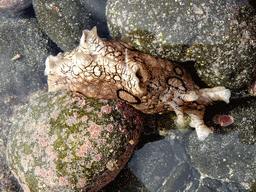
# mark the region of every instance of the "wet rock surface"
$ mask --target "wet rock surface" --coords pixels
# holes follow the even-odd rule
[[[256,151],[256,145],[249,145],[241,143],[239,140],[237,132],[233,132],[228,134],[222,135],[213,135],[213,137],[209,137],[209,141],[206,143],[200,143],[195,140],[193,133],[190,137],[188,141],[187,148],[188,152],[189,152],[192,164],[203,174],[216,179],[227,180],[231,182],[236,182],[246,184],[248,185],[253,182],[256,169],[255,165]]]
[[[91,30],[94,26],[98,26],[98,32],[100,37],[108,37],[108,33],[105,15],[105,10],[106,0],[89,1],[69,0],[58,1],[54,2],[50,0],[33,0],[33,4],[38,21],[41,26],[49,37],[64,51],[69,51],[77,46],[78,46],[82,32],[82,31],[86,29]]]
[[[41,29],[37,22],[36,18],[26,19],[22,19],[6,18],[0,20],[0,25],[1,29],[0,38],[0,93],[2,94],[7,92],[16,95],[25,94],[29,91],[34,90],[41,85],[46,83],[46,79],[44,76],[44,62],[49,54],[56,54],[53,43],[44,33]]]
[[[217,135],[213,135],[211,136],[203,142],[199,142],[195,137],[195,133],[191,131],[187,131],[184,135],[179,130],[175,130],[170,132],[170,135],[159,141],[148,143],[142,148],[138,150],[136,150],[128,165],[131,170],[140,181],[152,192],[157,191],[223,191],[247,191],[252,185],[255,180],[254,176],[256,172],[255,166],[256,150],[256,145],[247,145],[240,142],[237,133],[233,132],[229,134]]]

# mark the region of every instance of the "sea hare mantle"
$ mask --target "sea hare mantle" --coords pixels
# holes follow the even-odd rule
[[[91,30],[84,30],[80,42],[79,46],[70,52],[60,53],[56,56],[49,56],[46,60],[46,66],[45,73],[48,77],[48,91],[54,91],[66,89],[83,96],[100,99],[119,99],[127,102],[137,109],[145,113],[158,113],[170,111],[175,111],[177,118],[177,122],[180,126],[184,126],[184,113],[187,113],[191,118],[190,126],[195,128],[199,140],[203,141],[212,132],[204,123],[203,118],[206,106],[212,102],[218,100],[222,100],[228,103],[231,94],[229,90],[222,86],[213,88],[204,88],[200,89],[192,80],[188,72],[178,64],[134,50],[132,47],[122,42],[118,42],[114,40],[106,41],[99,38],[97,34],[97,28],[95,27]]]

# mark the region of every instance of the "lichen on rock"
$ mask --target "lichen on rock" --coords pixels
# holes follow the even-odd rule
[[[248,85],[251,80],[255,65],[256,51],[255,47],[256,37],[255,29],[256,23],[256,17],[255,10],[248,3],[239,1],[219,1],[215,0],[206,2],[200,1],[195,1],[191,2],[167,1],[162,0],[156,1],[145,0],[141,1],[109,0],[107,6],[107,15],[109,30],[113,38],[117,37],[121,37],[124,42],[145,53],[176,61],[194,61],[198,75],[209,87],[224,86],[235,91]]]
[[[13,124],[10,133],[7,151],[9,165],[14,174],[18,179],[25,191],[97,191],[113,179],[125,165],[138,141],[142,124],[142,115],[136,110],[122,102],[118,102],[106,100],[98,100],[72,96],[72,93],[60,92],[44,93],[40,92],[32,96],[28,104],[19,107],[16,114],[13,118]]]

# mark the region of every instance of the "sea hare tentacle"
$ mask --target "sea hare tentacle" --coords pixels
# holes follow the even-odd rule
[[[182,126],[184,125],[184,113],[191,115],[191,126],[195,127],[199,140],[203,140],[208,136],[211,131],[204,123],[203,118],[206,106],[210,103],[217,100],[222,100],[228,103],[230,96],[230,91],[223,87],[208,88],[202,89],[195,85],[187,71],[179,65],[163,59],[145,54],[135,50],[127,44],[112,40],[108,41],[104,41],[98,37],[96,26],[91,31],[85,30],[80,41],[80,45],[72,51],[63,53],[59,53],[56,57],[50,55],[46,61],[46,66],[45,73],[48,77],[48,91],[55,91],[63,89],[67,89],[77,94],[89,97],[101,99],[119,99],[127,102],[137,109],[145,113],[158,113],[170,111],[174,111],[177,115],[177,123]]]

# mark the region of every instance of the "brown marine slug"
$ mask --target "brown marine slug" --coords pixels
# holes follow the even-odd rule
[[[179,65],[163,59],[145,54],[135,50],[127,44],[113,40],[105,41],[98,37],[96,26],[91,31],[87,30],[83,31],[79,46],[72,51],[63,53],[59,53],[56,57],[50,55],[46,61],[46,66],[45,73],[48,77],[48,91],[55,91],[63,89],[67,89],[77,94],[92,98],[103,99],[119,99],[127,102],[137,109],[145,113],[158,113],[170,111],[175,111],[177,118],[177,122],[180,126],[184,126],[184,113],[187,113],[191,118],[190,126],[195,127],[199,140],[203,140],[208,136],[211,131],[204,123],[203,118],[206,106],[210,103],[217,100],[222,100],[228,103],[230,96],[230,91],[224,87],[207,88],[201,89],[195,85],[187,71]]]

